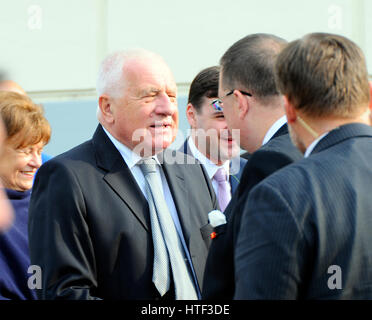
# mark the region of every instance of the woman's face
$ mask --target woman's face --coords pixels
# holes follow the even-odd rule
[[[44,145],[44,141],[42,141],[34,145],[16,149],[9,145],[5,145],[4,156],[3,162],[7,161],[7,170],[2,170],[1,175],[2,183],[5,188],[20,191],[26,191],[32,188],[34,176],[37,170],[41,165],[41,155]]]

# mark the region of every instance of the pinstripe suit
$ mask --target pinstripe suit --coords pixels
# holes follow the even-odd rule
[[[257,185],[251,192],[245,207],[235,253],[236,299],[372,299],[372,198],[371,194],[372,180],[372,128],[362,124],[348,124],[333,130],[318,143],[310,156],[278,171]],[[335,265],[340,267],[342,289],[329,288],[329,279],[335,275],[330,267]]]

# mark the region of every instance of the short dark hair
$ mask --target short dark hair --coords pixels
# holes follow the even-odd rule
[[[232,89],[243,89],[238,86],[242,86],[251,93],[260,98],[263,98],[280,94],[275,82],[274,67],[276,57],[287,41],[274,35],[260,33],[246,36],[235,43],[227,50],[220,60],[220,63],[223,76],[223,85]]]
[[[367,67],[363,53],[359,47],[352,41],[342,36],[325,33],[311,33],[300,39],[292,42],[285,47],[278,57],[276,64],[276,73],[278,86],[283,94],[287,96],[296,109],[301,110],[306,114],[313,117],[334,116],[347,118],[354,116],[362,111],[362,108],[368,105],[370,99]]]
[[[218,87],[220,66],[213,66],[202,70],[199,72],[192,82],[189,91],[188,99],[188,103],[191,103],[198,112],[200,111],[203,100],[204,97],[211,98],[218,97]]]

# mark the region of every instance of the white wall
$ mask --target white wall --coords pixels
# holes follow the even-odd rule
[[[350,37],[360,45],[366,54],[370,73],[372,73],[372,38],[366,30],[372,30],[372,1],[367,0],[211,0],[72,0],[0,0],[0,38],[1,42],[0,68],[6,70],[12,79],[16,80],[37,99],[37,93],[43,93],[46,100],[52,100],[65,95],[71,98],[75,90],[93,95],[97,68],[100,61],[110,51],[132,47],[143,47],[162,54],[173,70],[178,83],[187,85],[202,68],[216,64],[226,49],[237,40],[250,33],[261,32],[273,33],[290,40],[300,37],[307,33],[317,31],[337,33]]]

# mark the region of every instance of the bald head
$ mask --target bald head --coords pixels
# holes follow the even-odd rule
[[[26,95],[26,93],[22,87],[18,84],[15,82],[11,80],[2,80],[4,81],[0,81],[0,91],[6,91],[15,92],[24,95]]]

